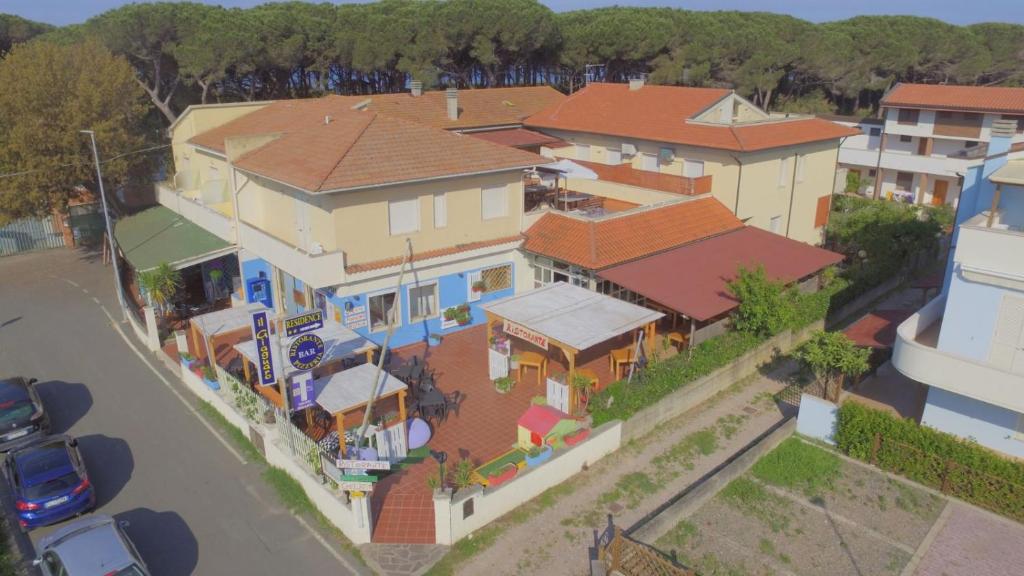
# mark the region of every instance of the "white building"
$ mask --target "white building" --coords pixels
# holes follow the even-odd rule
[[[840,123],[859,128],[863,134],[845,139],[840,150],[839,161],[841,174],[837,181],[837,188],[846,188],[846,174],[855,173],[860,177],[859,193],[877,198],[893,199],[922,204],[957,204],[964,176],[970,166],[978,164],[986,154],[993,122],[1000,119],[1024,120],[1024,88],[899,84],[882,97],[880,118],[838,119]],[[1018,127],[1011,144],[1024,146],[1023,122],[1018,122]]]
[[[998,121],[992,125],[989,153],[983,164],[969,168],[957,214],[957,224],[942,293],[899,326],[892,363],[899,372],[929,387],[921,423],[966,438],[971,438],[988,447],[1018,457],[1024,457],[1024,256],[1024,154],[1010,152],[1016,129],[1012,122]]]

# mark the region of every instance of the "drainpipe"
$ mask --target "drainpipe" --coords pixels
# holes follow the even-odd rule
[[[800,157],[798,153],[794,155],[794,162],[793,171],[791,179],[791,189],[787,219],[786,232],[785,237],[790,238],[790,230],[792,211],[795,194],[796,177],[798,170],[798,165]]]
[[[239,198],[239,190],[237,182],[237,172],[233,163],[228,163],[230,169],[232,190],[233,217],[234,221],[234,239],[237,249],[237,262],[241,284],[243,301],[247,301],[246,287],[240,252],[242,248],[241,244],[240,233]]]
[[[742,178],[743,164],[741,160],[735,155],[729,154],[738,165],[738,173],[736,191],[736,196],[734,208],[734,213],[738,219],[739,217],[740,219],[738,210],[739,206],[740,194]]]
[[[887,124],[884,113],[882,113],[883,108],[879,110],[883,121],[880,136],[878,153],[876,159],[875,178],[872,197],[876,200],[880,199],[882,172],[880,167],[883,149],[887,141],[887,135],[886,128]],[[870,137],[870,128],[869,130],[869,139]]]

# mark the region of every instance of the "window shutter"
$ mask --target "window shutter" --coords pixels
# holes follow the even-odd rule
[[[686,159],[684,162],[684,176],[691,178],[696,178],[704,176],[704,162],[700,160],[692,160]]]
[[[475,283],[482,280],[482,276],[480,270],[475,272],[466,273],[467,283],[468,302],[474,302],[480,300],[481,296],[481,292],[475,292],[472,288]]]
[[[446,193],[441,193],[434,196],[434,227],[439,229],[447,227],[447,216]]]
[[[411,233],[419,230],[419,198],[413,198],[408,200],[390,201],[388,205],[389,213],[389,229],[391,235],[398,235]]]
[[[829,218],[830,204],[831,196],[823,196],[818,198],[815,215],[814,226],[816,228],[820,228],[827,225]]]
[[[482,219],[486,220],[505,217],[508,212],[507,186],[502,186],[483,188],[481,192],[482,214]]]

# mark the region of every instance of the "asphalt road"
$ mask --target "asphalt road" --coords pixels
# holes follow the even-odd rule
[[[90,254],[60,249],[0,259],[0,373],[38,378],[40,393],[57,432],[77,436],[90,476],[98,495],[98,511],[129,521],[128,533],[156,576],[217,575],[351,574],[366,571],[328,535],[312,529],[279,504],[275,492],[260,479],[261,464],[245,462],[183,402],[195,403],[189,392],[148,351],[143,354],[164,375],[164,383],[116,331],[103,309],[120,321],[111,272]],[[33,543],[52,528],[44,528],[30,533]],[[121,328],[141,350],[126,324]]]

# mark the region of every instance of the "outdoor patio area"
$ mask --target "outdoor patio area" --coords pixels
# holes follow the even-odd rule
[[[416,355],[435,373],[436,386],[445,393],[460,392],[464,395],[457,412],[450,413],[447,420],[437,425],[428,446],[432,450],[448,453],[447,471],[450,475],[459,460],[470,459],[476,467],[508,451],[517,441],[517,421],[530,405],[532,398],[545,395],[545,383],[538,384],[534,369],[525,370],[521,383],[515,370],[509,374],[518,381],[509,394],[498,394],[488,374],[488,347],[485,326],[478,326],[447,335],[440,345],[413,344],[393,351],[392,365],[409,361]],[[434,543],[434,513],[431,490],[427,478],[438,473],[438,462],[428,457],[384,478],[376,484],[372,497],[375,521],[373,541],[381,543]],[[611,348],[628,345],[629,335],[588,352],[579,367],[594,371],[603,387],[612,381],[607,354]],[[549,371],[553,372],[566,369],[554,359],[561,353],[552,349]]]

